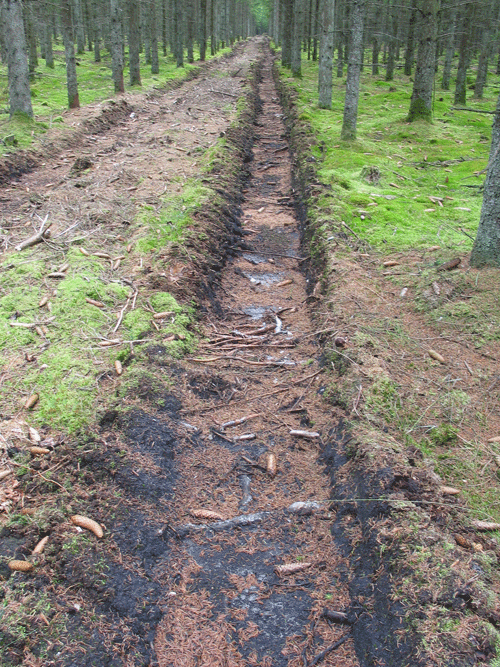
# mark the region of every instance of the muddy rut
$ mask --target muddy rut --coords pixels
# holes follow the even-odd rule
[[[243,204],[243,228],[247,247],[224,271],[219,292],[222,317],[207,319],[203,349],[186,364],[191,389],[190,406],[179,411],[191,436],[183,446],[177,462],[181,475],[177,481],[171,527],[175,537],[166,574],[171,599],[156,634],[155,647],[160,665],[309,665],[324,650],[323,664],[356,665],[349,623],[334,624],[325,615],[328,610],[344,612],[349,606],[345,582],[341,582],[348,566],[336,549],[330,530],[330,484],[320,459],[323,439],[332,427],[332,416],[320,406],[321,381],[317,349],[308,316],[307,282],[302,270],[298,226],[294,216],[290,161],[269,59],[263,68],[259,92],[263,107],[257,121],[252,172]],[[202,388],[211,387],[222,399],[207,409]]]
[[[26,174],[4,191],[5,217],[33,204],[40,219],[56,205],[55,239],[77,218],[84,222],[76,231],[87,243],[120,253],[135,206],[156,204],[169,179],[197,174],[197,155],[227,128],[233,113],[225,105],[234,101],[252,62],[257,80],[252,154],[245,149],[244,191],[233,194],[220,244],[226,249],[213,265],[203,293],[200,346],[193,355],[173,362],[161,341],[145,346],[144,365],[161,378],[160,386],[146,382],[125,394],[118,409],[108,410],[101,420],[99,444],[79,453],[71,503],[64,511],[90,512],[106,526],[106,539],[81,553],[68,547],[68,526],[59,515],[49,528],[55,556],[36,582],[55,603],[55,612],[42,614],[41,628],[64,616],[65,633],[47,645],[45,665],[273,666],[343,665],[396,664],[387,653],[386,633],[399,627],[398,615],[388,618],[388,581],[380,582],[371,564],[370,512],[360,519],[353,504],[334,500],[341,487],[348,496],[355,491],[335,472],[343,464],[342,443],[350,439],[341,417],[321,398],[325,388],[324,361],[310,314],[314,286],[308,283],[307,250],[301,244],[301,225],[294,212],[299,199],[292,183],[292,166],[280,102],[272,77],[273,58],[262,38],[238,47],[233,56],[171,94],[124,100],[115,111],[115,131],[87,137],[79,158],[70,141],[49,168]],[[187,297],[182,271],[171,265],[158,277],[149,266],[131,267],[125,260],[121,278],[137,286],[175,290]],[[39,538],[31,527],[25,535],[7,531],[1,555],[12,558],[23,551],[27,534],[34,544]],[[16,665],[27,650],[27,643],[7,637],[8,654]],[[13,224],[11,244],[27,233]],[[43,187],[49,193],[39,200],[31,195]],[[119,391],[108,377],[108,390]]]

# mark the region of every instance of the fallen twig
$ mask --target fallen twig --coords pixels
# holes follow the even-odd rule
[[[47,224],[48,217],[48,213],[42,222],[42,223],[39,231],[34,235],[19,244],[15,248],[16,251],[21,251],[26,248],[30,247],[36,244],[49,237],[50,233],[49,228],[52,224],[51,222]]]
[[[301,430],[290,430],[290,435],[301,437],[308,439],[315,439],[320,437],[320,434],[317,432],[312,432]]]
[[[275,395],[290,390],[290,386],[288,384],[287,386],[279,388],[271,392],[268,392],[251,397],[245,397],[232,401],[232,405],[242,402],[248,403]],[[179,411],[182,413],[186,413],[190,414],[196,412],[203,413],[227,406],[226,402],[198,410],[187,409]],[[297,385],[315,377],[322,373],[322,369],[312,374],[300,379],[294,380],[290,383],[293,385]]]
[[[113,333],[116,333],[122,322],[125,311],[130,301],[130,296],[127,300],[125,305],[121,310],[118,317],[117,323],[113,329]],[[137,293],[137,290],[134,294],[134,298]]]
[[[181,538],[193,532],[200,532],[206,529],[216,530],[221,530],[233,528],[237,526],[245,526],[259,523],[270,516],[273,513],[264,511],[262,512],[245,515],[241,515],[230,519],[207,524],[193,524],[189,523],[177,528],[177,532]]]
[[[314,659],[309,663],[308,667],[313,667],[318,664],[328,655],[333,651],[340,647],[346,641],[352,636],[350,631],[347,633],[336,642],[325,649],[316,655]]]
[[[261,413],[253,413],[253,414],[246,416],[236,420],[232,420],[224,423],[219,426],[223,430],[228,427],[231,427],[239,425],[257,417],[261,416]]]

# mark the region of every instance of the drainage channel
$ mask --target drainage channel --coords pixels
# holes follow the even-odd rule
[[[153,644],[160,667],[172,665],[259,665],[265,667],[317,665],[359,665],[354,649],[348,588],[349,566],[331,534],[330,481],[320,457],[325,439],[334,426],[331,413],[322,404],[322,374],[306,301],[306,282],[301,265],[298,225],[293,212],[290,157],[273,77],[270,57],[264,63],[259,92],[263,110],[257,121],[252,176],[244,196],[243,223],[246,249],[228,265],[220,281],[220,303],[224,317],[206,319],[204,347],[185,363],[179,380],[186,392],[177,428],[185,434],[177,461],[179,476],[170,507],[171,552],[160,576],[167,598]],[[213,395],[222,399],[207,402]]]

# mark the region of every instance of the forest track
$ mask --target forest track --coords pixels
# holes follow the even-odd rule
[[[260,665],[264,667],[323,665],[403,664],[394,639],[394,652],[386,658],[386,633],[400,626],[398,614],[387,618],[389,582],[378,582],[367,551],[378,547],[369,537],[371,519],[386,510],[378,503],[360,519],[352,502],[332,501],[331,480],[345,461],[341,444],[349,439],[340,410],[334,412],[321,398],[325,385],[321,354],[309,313],[308,283],[291,178],[291,162],[280,105],[272,77],[272,58],[262,39],[252,40],[203,81],[188,82],[173,93],[143,99],[117,127],[60,156],[44,170],[31,171],[5,190],[5,211],[12,214],[10,245],[19,242],[27,232],[15,222],[20,210],[31,210],[31,221],[57,209],[55,236],[81,217],[86,248],[118,255],[131,240],[126,231],[137,207],[157,205],[164,186],[199,174],[195,146],[205,152],[212,137],[229,130],[240,87],[255,61],[254,74],[259,80],[253,159],[244,158],[232,186],[238,186],[251,165],[241,210],[231,236],[217,239],[227,246],[217,270],[218,291],[205,291],[202,343],[195,353],[174,361],[161,337],[143,348],[137,384],[127,385],[119,378],[103,378],[108,398],[99,436],[79,443],[62,438],[50,467],[65,470],[68,477],[56,477],[60,490],[42,481],[45,468],[33,468],[23,489],[21,505],[44,505],[33,520],[16,521],[3,531],[2,557],[27,557],[39,538],[49,534],[50,543],[34,575],[13,574],[7,600],[18,614],[23,604],[32,606],[31,626],[22,637],[3,626],[5,664],[70,666],[92,665],[227,666]],[[168,280],[173,257],[167,256],[162,276],[153,265],[134,273],[134,282],[147,296],[168,288],[187,298],[190,287],[206,280],[204,276]],[[74,513],[91,515],[106,527],[102,542],[84,536],[66,519]],[[353,544],[367,542],[366,561],[355,569],[349,558]],[[199,96],[215,106],[193,118],[193,103]],[[47,266],[62,256],[62,250],[48,246]],[[132,270],[132,256],[120,269],[122,279]],[[78,174],[78,158],[85,158],[92,164]],[[43,186],[50,196],[29,198]],[[238,197],[227,203],[236,216]],[[48,424],[41,434],[55,437]],[[229,255],[237,255],[221,270]]]

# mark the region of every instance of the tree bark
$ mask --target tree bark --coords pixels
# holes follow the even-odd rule
[[[53,70],[54,66],[54,61],[52,43],[52,22],[53,10],[51,5],[47,2],[46,2],[42,11],[44,11],[45,21],[43,27],[45,38],[45,50],[44,55],[46,66],[47,67]]]
[[[363,49],[363,30],[365,7],[365,0],[352,0],[350,22],[350,37],[345,100],[344,107],[343,124],[341,132],[341,139],[348,141],[356,140],[356,133],[357,118],[359,95],[359,87],[361,67],[361,61]]]
[[[478,268],[487,266],[500,267],[500,94],[497,103],[492,132],[492,140],[487,174],[484,186],[483,201],[478,230],[472,251],[470,261],[471,266]]]
[[[114,89],[115,93],[124,93],[123,62],[123,46],[122,23],[122,9],[120,4],[120,0],[110,0],[110,21],[111,27],[110,38],[110,42],[112,62],[112,77],[114,84]]]
[[[491,50],[491,39],[493,30],[492,11],[491,5],[483,8],[483,13],[481,17],[482,24],[480,27],[481,31],[480,46],[480,52],[478,61],[476,81],[475,82],[474,96],[480,100],[483,96],[483,91],[486,84],[488,68],[488,63]]]
[[[411,10],[408,29],[407,42],[405,53],[404,75],[410,76],[412,72],[414,57],[415,29],[418,17],[417,8],[417,0],[412,0]]]
[[[395,61],[395,51],[396,41],[397,23],[395,11],[395,7],[392,7],[392,19],[393,20],[389,19],[390,23],[390,33],[388,37],[388,42],[387,59],[385,81],[392,81],[394,77]]]
[[[473,6],[472,2],[468,2],[465,7],[462,18],[460,30],[459,59],[454,98],[454,105],[466,106],[466,77],[470,59],[469,39],[470,31],[470,25],[472,18],[473,10]]]
[[[68,105],[70,109],[80,108],[77,80],[75,52],[73,40],[73,29],[70,2],[70,0],[61,0],[61,26],[65,50],[68,100]]]
[[[380,26],[384,24],[382,11],[378,11],[378,8],[377,8],[374,19],[373,29],[372,36],[372,75],[379,75],[379,65],[380,43]]]
[[[282,0],[283,33],[282,36],[282,66],[290,68],[291,66],[292,52],[292,37],[293,15],[293,0]]]
[[[320,11],[320,0],[315,0],[315,4],[314,17],[315,18],[313,26],[313,39],[312,60],[315,61],[318,59],[318,43],[319,21],[318,19]],[[332,60],[334,53],[333,51],[334,47],[332,47]]]
[[[186,14],[186,36],[187,58],[188,63],[193,63],[194,61],[193,43],[194,37],[194,24],[195,20],[194,13],[194,4],[192,0],[185,0]]]
[[[98,0],[92,0],[92,20],[94,39],[94,62],[101,62],[101,58],[100,45],[101,37],[100,20],[99,11]]]
[[[150,14],[151,38],[151,74],[159,74],[159,53],[158,36],[157,15],[156,4],[155,0],[150,0],[149,12]]]
[[[184,67],[184,56],[183,52],[184,46],[184,23],[183,0],[174,0],[173,5],[173,29],[175,46],[174,51],[176,59],[176,63],[177,67]]]
[[[318,104],[320,108],[330,109],[332,102],[332,92],[333,84],[332,80],[333,72],[334,38],[334,18],[335,0],[322,0],[320,7],[321,14],[319,18],[320,32],[319,62],[318,65]]]
[[[452,7],[450,11],[448,26],[448,33],[446,43],[445,57],[441,87],[444,90],[449,90],[450,86],[451,71],[451,67],[455,49],[455,39],[456,27],[457,11],[456,7]]]
[[[291,68],[292,75],[295,77],[301,77],[301,41],[302,33],[303,11],[303,0],[293,0],[293,7],[292,16],[293,20],[292,41]]]
[[[28,3],[23,6],[26,30],[25,31],[28,47],[28,63],[30,80],[34,80],[36,67],[38,66],[37,43],[37,33],[35,25],[35,18],[32,3]]]
[[[8,70],[9,96],[10,106],[10,118],[18,112],[33,117],[29,79],[29,71],[26,51],[26,47],[21,0],[2,0],[3,32]]]
[[[207,35],[207,0],[200,0],[200,7],[199,30],[199,43],[200,61],[205,61],[206,57]]]
[[[83,15],[81,0],[73,0],[73,7],[74,25],[76,34],[77,50],[77,54],[83,54],[85,50],[85,37]]]
[[[409,112],[407,119],[410,122],[421,119],[430,121],[432,116],[432,100],[435,71],[437,28],[437,20],[438,0],[422,0],[420,7],[421,17],[419,24],[419,41],[415,77]]]
[[[140,59],[139,55],[140,51],[140,4],[135,0],[128,0],[129,26],[128,42],[129,44],[129,59],[130,85],[141,85],[140,66]]]

